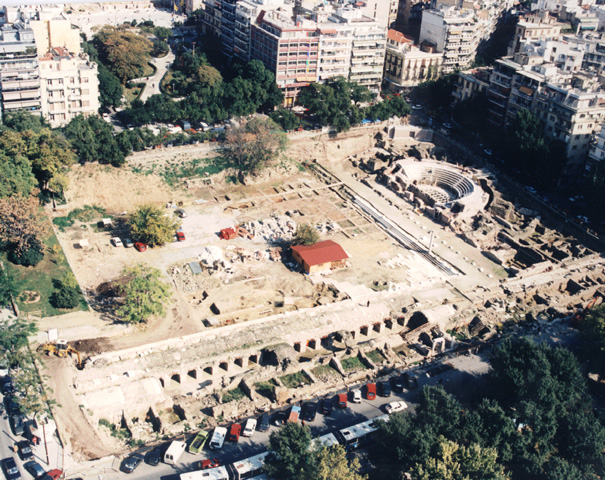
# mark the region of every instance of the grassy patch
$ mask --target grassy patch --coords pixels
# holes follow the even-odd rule
[[[277,384],[272,378],[271,380],[262,382],[258,382],[254,384],[255,389],[258,394],[263,396],[271,400],[273,399],[274,388]]]
[[[348,357],[350,358],[346,358],[341,361],[342,366],[345,371],[349,371],[365,369],[366,368],[359,358],[357,357]]]
[[[67,216],[53,218],[53,224],[59,227],[60,231],[64,231],[64,229],[73,226],[76,221],[85,222],[90,222],[96,219],[102,218],[106,215],[106,211],[104,208],[94,205],[92,206],[86,205],[82,208],[77,208],[71,211]]]
[[[282,376],[280,379],[284,386],[289,389],[294,389],[306,384],[312,383],[305,373],[301,371],[295,373]]]
[[[239,387],[225,392],[222,397],[222,403],[228,403],[233,401],[237,401],[245,397],[245,394]]]
[[[135,87],[131,88],[124,87],[124,94],[126,99],[129,104],[133,102],[141,93],[142,88],[137,87],[139,86],[133,86]]]
[[[376,349],[372,351],[366,354],[366,355],[370,360],[376,364],[382,363],[385,359],[385,358],[380,352],[378,349]]]
[[[103,426],[109,429],[111,436],[117,438],[121,440],[128,440],[132,438],[131,432],[127,429],[119,428],[114,424],[103,418],[101,418],[98,422],[100,426]]]
[[[43,317],[53,316],[76,311],[88,311],[88,306],[80,292],[80,303],[75,309],[57,309],[50,305],[49,299],[56,288],[56,284],[63,279],[67,273],[73,273],[59,244],[56,236],[53,234],[43,242],[47,247],[43,260],[35,267],[25,267],[13,264],[7,261],[5,251],[0,256],[4,265],[15,280],[19,294],[16,299],[20,311],[25,314],[29,313]],[[41,298],[36,303],[26,303],[28,295],[22,292],[34,292]]]
[[[230,163],[220,157],[210,159],[206,158],[202,159],[195,159],[188,162],[182,163],[175,165],[166,165],[159,173],[167,185],[174,187],[183,180],[196,177],[205,177],[217,174],[230,167]]]
[[[317,377],[328,376],[332,376],[336,378],[340,378],[340,375],[335,369],[330,366],[326,365],[321,365],[312,369],[312,373]]]

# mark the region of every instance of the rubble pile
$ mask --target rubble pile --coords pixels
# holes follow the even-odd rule
[[[238,227],[243,229],[253,237],[258,237],[262,238],[269,243],[273,243],[279,241],[287,241],[291,240],[296,232],[297,227],[297,223],[289,217],[284,215],[279,216],[275,216],[265,220],[250,221],[246,222]]]

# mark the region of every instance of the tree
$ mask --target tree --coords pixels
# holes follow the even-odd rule
[[[356,458],[351,461],[347,460],[346,452],[343,446],[339,445],[335,445],[328,447],[322,447],[314,454],[315,458],[314,462],[316,465],[316,472],[313,478],[320,480],[364,480],[368,477],[359,474],[360,464],[358,459]]]
[[[46,219],[41,212],[37,200],[33,197],[12,196],[0,199],[0,240],[10,245],[16,252],[18,256],[24,253],[28,248],[36,243],[40,244],[40,239],[44,237],[50,232],[50,227]]]
[[[129,279],[124,287],[125,295],[124,304],[115,312],[124,322],[128,323],[137,324],[145,322],[153,316],[157,316],[164,315],[165,311],[164,307],[171,297],[170,286],[161,280],[161,273],[159,270],[145,266],[139,265],[132,268],[125,269],[124,273]]]
[[[98,51],[99,59],[123,84],[129,79],[140,77],[143,73],[150,58],[150,53],[152,49],[152,43],[146,38],[138,34],[118,29],[111,26],[105,26],[94,36],[94,44]]]
[[[65,129],[65,135],[71,142],[78,155],[81,163],[97,161],[105,164],[109,163],[114,166],[118,167],[124,164],[126,155],[131,151],[125,143],[118,144],[117,137],[111,125],[98,116],[87,116],[79,115],[70,122]]]
[[[243,173],[256,173],[266,166],[280,154],[287,146],[287,137],[271,119],[254,118],[243,125],[230,129],[226,136],[226,140],[222,148],[222,152],[226,159],[238,170]]]
[[[583,348],[590,362],[591,367],[602,376],[605,375],[605,303],[591,309],[580,325],[581,337],[584,342]]]
[[[50,299],[51,304],[56,308],[65,309],[71,309],[77,306],[81,297],[78,284],[72,273],[68,273],[60,283],[59,287],[53,293]]]
[[[435,450],[435,455],[429,458],[422,464],[416,464],[411,473],[414,480],[507,480],[503,466],[497,463],[498,452],[492,448],[482,448],[477,444],[472,444],[468,447],[462,446],[440,435]]]
[[[29,196],[36,184],[36,179],[32,172],[32,166],[30,161],[23,155],[10,155],[0,152],[0,197],[17,196]]]
[[[130,219],[130,231],[132,236],[135,241],[147,243],[152,246],[158,245],[162,245],[171,241],[176,231],[180,225],[180,221],[174,217],[165,215],[161,209],[153,205],[148,204],[140,207],[133,213]]]
[[[305,223],[306,224],[299,224],[295,233],[295,235],[292,241],[292,245],[312,245],[318,242],[319,238],[319,234],[317,229]]]
[[[18,318],[14,320],[0,320],[0,353],[3,363],[11,367],[17,366],[22,361],[24,348],[25,350],[29,343],[28,337],[35,334],[37,330],[35,322],[31,322],[22,318]]]
[[[307,480],[313,478],[314,464],[312,452],[310,451],[311,439],[310,428],[294,423],[288,423],[278,432],[273,432],[270,436],[269,454],[266,458],[264,467],[268,477],[278,480]]]
[[[38,265],[42,260],[44,256],[45,246],[37,239],[32,239],[26,244],[22,250],[19,250],[15,248],[11,248],[8,253],[7,258],[12,263],[26,267]]]
[[[44,128],[50,128],[50,126],[42,116],[36,116],[24,111],[18,111],[5,114],[3,120],[4,125],[14,131],[19,132],[30,130],[39,133]]]
[[[17,287],[13,277],[5,266],[0,263],[0,306],[9,306],[12,300],[18,293]]]
[[[160,40],[164,42],[173,36],[172,29],[166,27],[162,27],[158,26],[154,28],[153,32],[156,37]]]
[[[106,66],[99,62],[98,72],[100,101],[102,109],[107,109],[110,107],[119,107],[121,103],[123,95],[123,87],[120,82],[120,81]]]
[[[301,125],[301,121],[291,110],[280,108],[270,114],[270,118],[277,124],[281,126],[285,131],[292,130],[296,128]]]

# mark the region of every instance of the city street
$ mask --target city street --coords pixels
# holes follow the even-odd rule
[[[184,472],[194,470],[194,463],[207,458],[218,458],[224,466],[266,450],[270,434],[279,428],[272,425],[268,432],[255,432],[251,438],[241,437],[238,443],[226,442],[222,450],[213,451],[206,448],[199,456],[185,452],[178,465],[175,467],[162,463],[155,467],[142,463],[133,474],[128,475],[129,480],[149,479],[178,480],[178,475]],[[310,426],[314,438],[364,421],[385,414],[384,406],[392,401],[405,400],[409,407],[408,412],[413,414],[418,390],[405,391],[400,394],[394,392],[390,397],[377,397],[372,401],[366,400],[365,395],[360,404],[349,403],[345,410],[334,409],[331,416],[324,416],[319,413],[314,421],[306,424]],[[427,377],[426,372],[431,370],[435,365],[428,366],[418,371],[420,388],[425,385],[443,384],[447,390],[458,395],[475,389],[479,377],[489,370],[485,352],[478,355],[461,356],[448,361],[454,367],[434,377]],[[87,479],[99,478],[103,480],[124,479],[127,474],[108,468],[101,476],[97,471],[89,476],[84,470],[77,474]],[[138,452],[143,455],[150,448],[145,448]],[[119,462],[114,462],[115,468],[119,466]],[[192,440],[190,435],[186,441]]]

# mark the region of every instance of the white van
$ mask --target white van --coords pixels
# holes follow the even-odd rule
[[[252,418],[247,420],[244,426],[243,432],[242,435],[246,437],[251,437],[254,433],[256,429],[257,424],[257,420]]]
[[[179,441],[173,441],[167,450],[164,455],[164,463],[172,465],[176,465],[184,452],[186,447],[186,443]]]
[[[227,434],[227,428],[223,427],[216,427],[209,443],[209,447],[214,450],[218,450],[222,448]]]

